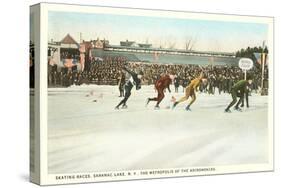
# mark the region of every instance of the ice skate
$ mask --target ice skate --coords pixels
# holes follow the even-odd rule
[[[149,98],[147,98],[145,107],[147,107],[150,101]]]
[[[226,110],[223,112],[227,113],[231,113],[232,112],[228,109],[224,109]]]
[[[161,108],[159,106],[155,106],[154,109],[155,110],[159,110]]]
[[[175,102],[172,107],[172,109],[174,109],[178,103],[179,102]]]
[[[118,110],[119,110],[119,107],[117,106],[113,109]]]
[[[191,111],[190,107],[188,106],[184,109],[187,111]]]
[[[124,105],[120,108],[125,109],[129,108],[128,107],[127,105]]]
[[[235,110],[241,112],[242,112],[242,109],[238,107],[235,107]]]

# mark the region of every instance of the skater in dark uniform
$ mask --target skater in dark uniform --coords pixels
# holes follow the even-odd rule
[[[143,75],[143,72],[141,71],[140,70],[139,74],[135,73],[136,72],[131,71],[124,67],[123,69],[129,73],[130,75],[130,79],[126,82],[124,87],[125,89],[125,95],[123,99],[120,102],[115,108],[115,109],[119,109],[120,105],[121,107],[121,104],[123,109],[127,108],[127,104],[126,103],[131,94],[131,91],[134,86],[136,86],[136,90],[142,89],[141,88],[141,79]]]
[[[179,79],[177,76],[174,80],[175,92],[178,93],[178,89],[180,85],[179,83]]]
[[[247,86],[252,83],[252,79],[251,76],[248,76],[246,80],[241,80],[237,82],[237,83],[232,86],[231,91],[232,101],[225,110],[225,112],[231,112],[230,109],[233,105],[235,105],[237,101],[237,97],[240,96],[242,97],[240,98],[241,100],[244,96],[246,89]],[[235,109],[241,111],[241,110],[238,105],[239,105],[239,104],[235,106]]]
[[[156,81],[155,86],[156,91],[157,89],[158,96],[153,98],[148,98],[147,101],[146,106],[148,105],[150,101],[157,101],[155,108],[155,109],[159,109],[159,105],[161,101],[162,101],[165,96],[164,94],[164,90],[167,88],[170,93],[171,93],[170,87],[169,87],[172,82],[174,79],[175,78],[174,75],[170,74],[171,75],[166,75],[162,76]]]
[[[239,93],[238,97],[240,98],[236,105],[235,106],[236,109],[240,108],[239,107],[240,104],[240,107],[244,107],[244,102],[246,99],[246,107],[249,108],[249,101],[248,96],[249,98],[249,91],[250,93],[249,88],[247,85],[244,93],[244,95],[240,93]]]
[[[184,93],[185,89],[191,80],[191,79],[190,75],[187,80],[186,78],[182,80],[182,85],[183,91]]]

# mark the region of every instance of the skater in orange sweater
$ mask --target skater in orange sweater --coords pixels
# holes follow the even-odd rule
[[[188,86],[186,87],[185,92],[185,96],[183,97],[179,100],[174,103],[173,108],[175,108],[178,104],[187,100],[188,100],[189,97],[191,97],[191,100],[187,107],[184,109],[189,110],[190,110],[190,106],[195,102],[196,98],[196,91],[198,91],[198,88],[200,84],[204,78],[203,77],[203,72],[201,72],[200,76],[192,80]]]

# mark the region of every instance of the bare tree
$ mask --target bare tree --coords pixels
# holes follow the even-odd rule
[[[188,51],[190,47],[191,39],[187,39],[185,43],[185,47],[186,51]]]
[[[189,49],[191,52],[193,50],[195,45],[197,41],[197,39],[193,39],[193,41]]]
[[[176,45],[176,42],[169,42],[168,46],[170,49],[174,49]]]
[[[196,41],[197,41],[195,37],[187,36],[185,42],[185,49],[186,51],[190,51],[194,48]]]

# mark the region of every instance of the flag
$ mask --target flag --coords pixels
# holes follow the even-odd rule
[[[254,53],[255,59],[256,57],[256,61],[259,65],[260,64],[262,63],[261,58],[261,53]]]

